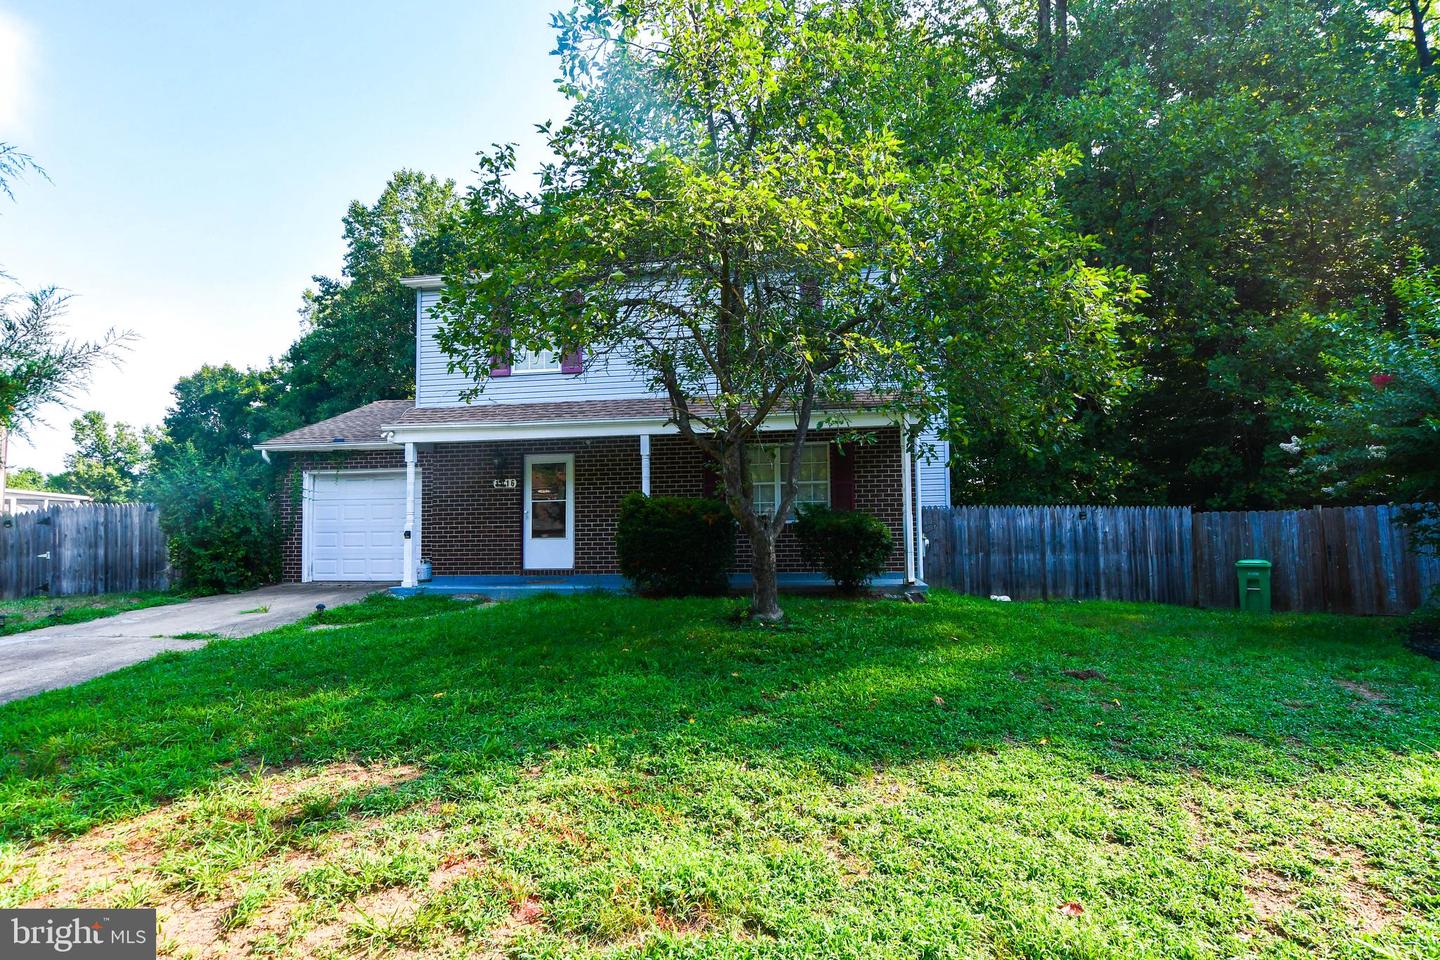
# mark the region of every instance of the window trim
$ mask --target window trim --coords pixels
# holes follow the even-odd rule
[[[801,445],[803,449],[821,448],[826,452],[820,461],[824,464],[824,480],[825,496],[824,500],[801,500],[797,490],[797,498],[792,504],[790,512],[785,519],[786,524],[794,523],[797,518],[797,508],[803,504],[823,502],[827,507],[833,507],[833,479],[829,454],[830,442],[823,441],[807,441]],[[751,465],[755,464],[754,453],[760,451],[769,451],[775,454],[771,459],[773,470],[772,478],[768,483],[772,488],[773,504],[779,504],[783,477],[778,451],[791,447],[789,443],[759,443],[751,445],[747,463]],[[754,486],[752,481],[752,508],[755,500]],[[818,481],[808,481],[813,484]]]

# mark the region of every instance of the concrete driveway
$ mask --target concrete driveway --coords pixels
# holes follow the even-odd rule
[[[385,587],[379,584],[317,583],[276,586],[239,594],[208,597],[167,606],[155,607],[80,624],[50,627],[0,638],[0,703],[79,683],[146,659],[164,651],[194,649],[205,645],[208,639],[177,639],[177,635],[247,636],[295,622],[323,602],[328,608],[358,600]]]

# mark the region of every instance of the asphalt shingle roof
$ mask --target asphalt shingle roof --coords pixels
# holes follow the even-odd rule
[[[412,400],[384,400],[374,402],[339,415],[270,439],[259,445],[263,447],[309,445],[327,447],[348,444],[386,442],[381,432],[382,425],[393,423],[415,406]]]

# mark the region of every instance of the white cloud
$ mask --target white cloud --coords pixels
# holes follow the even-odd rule
[[[0,138],[21,126],[26,105],[32,48],[29,32],[20,20],[5,11],[0,10]]]

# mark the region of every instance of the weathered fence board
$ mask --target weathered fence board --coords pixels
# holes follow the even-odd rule
[[[45,593],[55,596],[160,589],[169,586],[170,574],[165,538],[159,526],[159,511],[147,504],[88,504],[60,507],[5,517],[0,523],[0,598],[11,599]]]
[[[930,539],[926,560],[926,579],[933,584],[951,586],[967,593],[1024,598],[1102,598],[1192,603],[1189,543],[1190,512],[1184,508],[1048,507],[988,507],[926,508],[923,528]]]
[[[926,508],[926,581],[974,595],[1008,595],[1016,599],[1119,599],[1223,607],[1237,605],[1235,561],[1254,557],[1272,561],[1272,597],[1275,610],[1398,615],[1412,610],[1440,585],[1440,557],[1415,551],[1397,507],[1379,506],[1277,511],[1192,512],[1189,508],[1158,507],[995,507]]]

